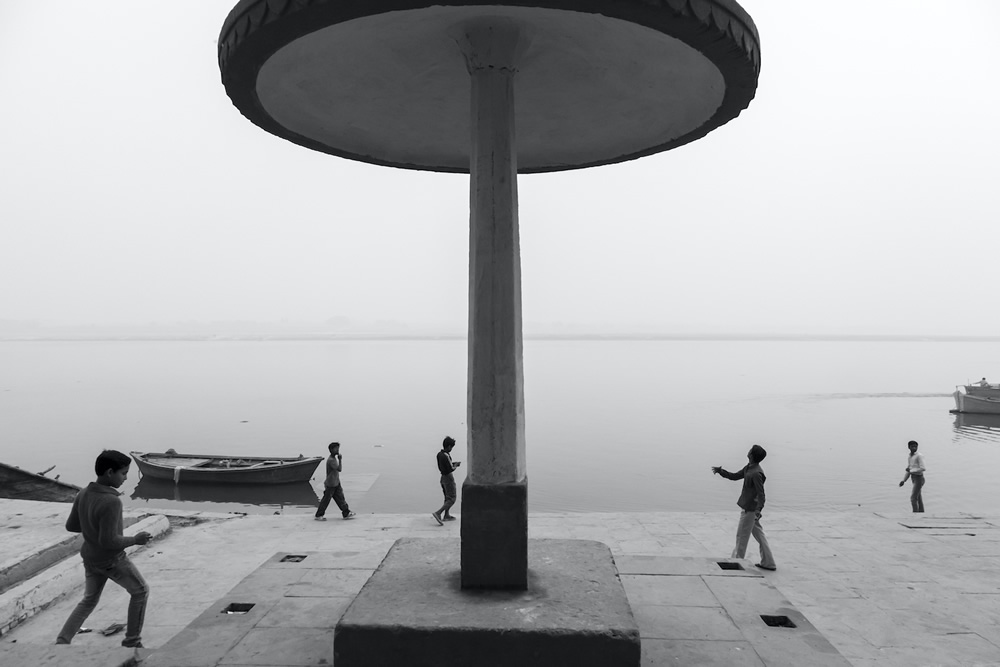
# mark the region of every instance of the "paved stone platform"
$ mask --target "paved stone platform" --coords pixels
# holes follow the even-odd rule
[[[593,540],[534,539],[527,542],[527,588],[523,590],[486,590],[461,587],[461,545],[459,539],[411,538],[398,539],[336,625],[333,646],[334,662],[343,667],[368,667],[372,665],[433,665],[437,667],[462,667],[479,664],[501,667],[639,667],[640,658],[639,631],[608,546]]]
[[[768,583],[851,664],[859,667],[927,665],[955,666],[1000,665],[1000,518],[970,514],[876,514],[860,510],[825,512],[783,512],[776,508],[762,518],[779,566],[778,572],[756,572],[747,560],[748,578]],[[173,530],[131,556],[152,588],[143,641],[153,654],[226,597],[240,582],[278,554],[316,553],[337,563],[342,572],[327,584],[304,573],[268,623],[292,625],[311,615],[301,609],[318,592],[345,608],[398,537],[458,537],[456,522],[439,527],[429,515],[360,515],[353,521],[314,522],[310,515],[248,516],[169,512]],[[673,600],[704,600],[699,593],[664,593],[657,597],[629,577],[654,577],[669,586],[705,586],[679,582],[684,571],[704,580],[703,565],[730,553],[739,512],[730,513],[532,514],[529,525],[530,538],[593,539],[610,545],[634,610],[647,606],[661,617],[679,613],[670,607],[690,606],[694,615],[711,615],[710,606],[664,604]],[[759,654],[748,637],[711,645],[694,631],[701,625],[691,623],[685,637],[647,637],[647,621],[636,615],[643,637],[643,665],[688,664],[731,665],[773,665],[772,656]],[[0,662],[13,641],[22,650],[50,651],[54,637],[81,594],[82,576],[78,587],[0,637]],[[295,641],[286,638],[284,664],[329,665],[329,653],[308,655],[314,645],[330,646],[334,621],[322,621],[329,627],[315,628]],[[97,628],[124,621],[128,595],[111,584],[86,626]],[[21,513],[21,526],[60,528],[65,517],[58,511],[49,519],[17,501],[0,502],[0,517]],[[119,649],[120,636],[104,637],[96,633],[78,636],[71,649]],[[228,656],[226,665],[264,664],[245,653]],[[271,629],[271,637],[289,637],[290,628]],[[744,618],[725,614],[738,631]],[[339,616],[336,604],[324,616]],[[660,559],[674,559],[668,569]],[[6,544],[0,539],[0,562]],[[668,653],[657,653],[657,641]]]
[[[5,667],[134,667],[141,664],[141,654],[134,649],[120,647],[103,647],[97,646],[81,647],[22,645],[12,644],[3,646],[0,650],[0,663]]]
[[[622,556],[617,567],[639,624],[645,665],[696,665],[844,667],[850,664],[822,634],[747,560],[648,556]]]
[[[621,577],[639,627],[643,665],[704,665],[758,667],[845,667],[849,664],[800,612],[744,560],[645,556],[623,558]],[[368,569],[356,569],[376,556],[378,551],[366,553],[334,552],[276,554],[142,663],[146,667],[213,667],[217,665],[337,665],[341,653],[331,629],[338,620],[349,616]],[[436,659],[409,656],[401,661],[393,650],[383,650],[393,638],[381,635],[364,664],[393,665],[494,664],[495,650],[482,641],[456,647],[453,656],[436,655],[451,643],[435,640],[423,655]],[[380,619],[386,628],[400,621],[399,616],[427,606],[427,597],[409,600],[404,590],[394,599],[374,607],[364,601],[360,616]],[[451,609],[464,623],[475,625],[490,622],[483,610],[473,611],[461,606]],[[585,664],[570,652],[544,664]],[[521,599],[508,610],[518,615],[525,609]],[[499,626],[510,623],[504,610],[496,614]],[[772,627],[764,619],[783,619]],[[410,620],[427,622],[425,614]],[[410,586],[411,597],[419,586]],[[593,664],[622,664],[614,661]]]

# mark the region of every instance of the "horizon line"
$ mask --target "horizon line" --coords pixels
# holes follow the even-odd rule
[[[869,333],[847,334],[823,333],[660,333],[638,332],[592,333],[556,333],[532,332],[522,334],[523,340],[608,341],[658,341],[769,341],[890,342],[1000,342],[1000,335],[926,334],[879,334]],[[372,340],[427,340],[468,340],[467,334],[447,333],[354,332],[344,333],[328,332],[312,334],[298,333],[294,334],[262,333],[231,334],[179,333],[174,335],[162,333],[138,334],[80,334],[48,335],[0,334],[0,342],[197,342],[234,342]]]

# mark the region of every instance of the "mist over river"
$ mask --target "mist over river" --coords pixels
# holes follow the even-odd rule
[[[524,343],[525,408],[530,510],[573,512],[734,510],[740,486],[710,474],[711,465],[739,470],[752,443],[766,447],[768,510],[825,510],[851,507],[890,512],[909,511],[908,490],[900,489],[910,439],[918,440],[928,466],[924,497],[928,513],[995,512],[1000,508],[996,471],[1000,468],[1000,418],[952,415],[954,385],[1000,374],[1000,344],[993,342],[885,340],[737,340],[527,339]],[[456,438],[455,460],[466,459],[466,340],[51,341],[0,341],[0,461],[37,472],[56,465],[50,475],[82,486],[93,479],[93,459],[101,449],[274,456],[325,455],[329,441],[342,442],[345,490],[356,512],[429,512],[441,504],[435,455],[445,434]],[[142,481],[135,465],[123,490],[125,505],[271,513],[312,511],[322,486],[321,466],[311,484],[282,489],[203,489]]]

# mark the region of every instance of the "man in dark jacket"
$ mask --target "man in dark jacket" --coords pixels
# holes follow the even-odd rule
[[[126,554],[125,549],[134,545],[146,545],[152,536],[144,531],[128,536],[123,535],[123,512],[120,494],[117,490],[127,479],[131,461],[130,457],[115,450],[104,450],[95,461],[96,480],[78,493],[73,503],[65,525],[68,531],[83,534],[83,541],[80,552],[83,562],[85,578],[84,596],[64,624],[57,637],[56,644],[70,644],[84,622],[96,608],[107,581],[112,580],[130,594],[125,637],[122,646],[142,649],[141,636],[149,590],[144,578]]]
[[[751,534],[759,544],[761,560],[755,565],[759,568],[772,571],[777,569],[765,535],[760,523],[761,513],[765,503],[764,485],[766,478],[759,464],[766,456],[766,451],[760,446],[755,444],[748,452],[748,464],[738,472],[731,473],[718,466],[712,468],[712,472],[731,480],[743,479],[743,488],[737,504],[742,510],[737,532],[736,545],[732,553],[732,558],[744,558]]]

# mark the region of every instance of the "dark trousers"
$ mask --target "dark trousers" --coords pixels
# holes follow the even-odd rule
[[[85,621],[97,606],[106,583],[109,579],[121,586],[130,594],[126,631],[122,646],[134,646],[140,644],[149,589],[145,581],[134,565],[123,552],[112,563],[92,564],[84,560],[85,580],[85,590],[83,599],[75,608],[57,636],[57,643],[69,644]]]
[[[912,487],[911,496],[911,504],[913,512],[924,512],[924,507],[922,499],[922,491],[925,481],[923,474],[911,474]]]
[[[338,484],[336,487],[324,487],[324,493],[316,513],[315,517],[323,517],[329,505],[332,497],[344,517],[348,516],[350,510],[345,498],[342,486]]]

